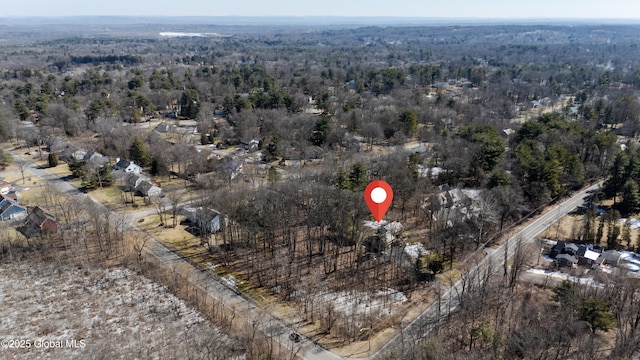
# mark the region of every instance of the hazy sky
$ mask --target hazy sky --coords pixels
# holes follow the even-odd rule
[[[3,0],[0,9],[0,16],[71,16],[84,15],[213,16],[238,15],[253,16],[307,16],[311,15],[326,16],[389,16],[467,18],[613,18],[636,19],[640,18],[640,0],[443,0],[170,0]]]

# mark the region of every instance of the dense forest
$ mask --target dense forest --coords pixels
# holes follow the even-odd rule
[[[451,269],[480,247],[500,240],[500,234],[522,219],[535,214],[586,185],[608,178],[603,191],[595,196],[579,240],[604,245],[602,232],[596,236],[598,202],[613,198],[609,219],[640,212],[640,156],[637,138],[640,127],[640,54],[637,26],[595,25],[567,26],[554,25],[322,28],[280,28],[261,31],[236,26],[229,34],[221,27],[200,25],[197,31],[222,36],[168,37],[147,34],[71,36],[0,47],[0,140],[47,150],[57,161],[65,162],[86,191],[115,184],[110,168],[80,163],[72,154],[78,148],[96,151],[111,158],[130,158],[152,175],[180,178],[200,205],[223,213],[226,223],[216,234],[202,234],[201,253],[269,295],[298,308],[310,323],[321,317],[319,328],[346,343],[361,339],[361,329],[372,320],[339,315],[320,295],[326,292],[369,292],[392,288],[409,295],[431,285],[435,275]],[[485,358],[489,349],[495,358],[585,358],[584,343],[592,344],[590,351],[602,351],[600,343],[591,341],[599,325],[584,330],[579,311],[564,311],[570,301],[576,308],[605,303],[615,312],[623,341],[616,342],[612,357],[629,356],[638,342],[637,328],[621,296],[636,296],[627,287],[601,294],[591,289],[557,287],[552,295],[513,290],[486,278],[470,289],[460,310],[439,327],[437,340],[421,341],[411,355],[424,358]],[[386,219],[403,225],[391,243],[384,242],[386,227],[371,229],[361,193],[369,181],[383,178],[393,187],[395,198]],[[550,309],[560,327],[532,333],[545,309]],[[470,195],[454,205],[440,199],[448,189],[460,189]],[[407,260],[401,249],[419,243],[430,255]],[[528,346],[531,336],[548,337],[548,349]],[[640,244],[612,241],[607,247],[632,249]],[[197,130],[187,132],[175,130],[191,120]],[[471,329],[469,334],[448,335],[461,327]],[[2,150],[0,160],[5,167],[12,159]],[[153,131],[148,128],[166,124],[169,131]],[[569,301],[567,292],[581,295]],[[383,312],[367,316],[384,319]]]

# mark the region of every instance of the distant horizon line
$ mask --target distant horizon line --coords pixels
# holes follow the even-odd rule
[[[250,27],[255,26],[278,26],[282,27],[301,26],[321,27],[334,26],[347,27],[378,26],[486,26],[497,25],[562,25],[569,26],[606,25],[610,26],[619,25],[640,25],[640,18],[593,18],[571,17],[442,17],[396,16],[330,15],[176,15],[15,15],[0,15],[0,26],[33,26],[35,21],[40,25],[58,26],[65,25],[122,26],[143,24],[150,25],[162,25],[201,26],[206,25]]]
[[[388,15],[126,15],[104,14],[86,14],[82,15],[0,15],[0,19],[3,18],[80,18],[93,17],[150,18],[226,18],[230,17],[245,18],[361,18],[400,19],[449,20],[453,19],[460,20],[563,20],[640,20],[640,17],[564,17],[556,16],[534,17],[468,17],[440,16]]]

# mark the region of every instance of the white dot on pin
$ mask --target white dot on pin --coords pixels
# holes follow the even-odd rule
[[[378,204],[382,203],[386,200],[387,196],[387,194],[385,190],[381,187],[375,187],[371,192],[371,199],[374,203]]]

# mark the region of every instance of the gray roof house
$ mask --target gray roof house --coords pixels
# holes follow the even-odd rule
[[[579,246],[573,243],[562,241],[557,241],[556,245],[551,248],[551,257],[555,257],[560,254],[565,254],[574,255],[578,252],[579,248]]]
[[[100,153],[96,151],[92,151],[86,153],[83,158],[83,162],[91,164],[98,166],[102,166],[107,163],[109,163],[109,157],[105,156]]]
[[[603,264],[607,264],[610,265],[615,266],[619,265],[621,258],[621,254],[619,251],[615,250],[605,250],[601,255],[602,260],[603,258]]]
[[[572,255],[566,254],[561,254],[556,257],[556,262],[559,267],[573,267],[578,264],[578,259]]]
[[[146,179],[146,178],[138,174],[129,173],[125,175],[124,183],[125,191],[135,191],[136,188],[139,184],[141,182]]]
[[[185,206],[179,209],[179,213],[184,216],[195,226],[200,230],[204,230],[209,233],[213,233],[222,230],[225,220],[221,213],[209,208],[199,207],[195,208],[190,206]]]
[[[170,125],[164,122],[163,122],[159,124],[154,128],[154,131],[161,133],[165,133],[169,132],[170,128]]]
[[[124,184],[125,191],[130,191],[135,192],[143,196],[159,196],[162,192],[161,188],[153,184],[151,180],[141,175],[136,174],[132,173],[128,173],[125,178],[125,186]]]
[[[151,182],[150,181],[145,179],[139,182],[135,189],[136,192],[143,196],[149,197],[152,196],[160,196],[162,191],[161,188],[155,185]]]

